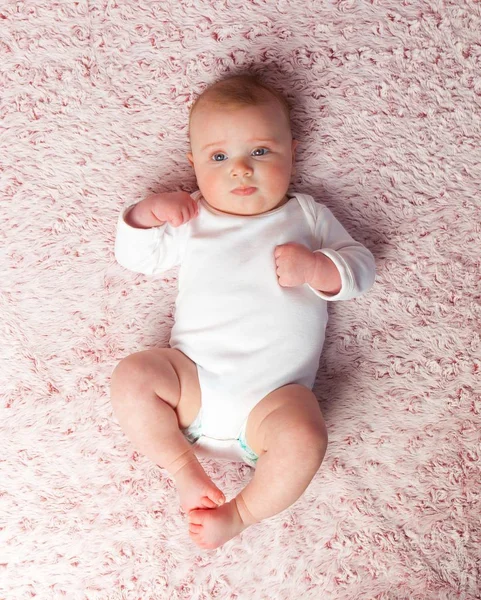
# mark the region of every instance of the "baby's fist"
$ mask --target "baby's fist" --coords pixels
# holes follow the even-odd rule
[[[169,222],[173,227],[177,227],[198,216],[199,212],[198,203],[187,192],[181,191],[175,192],[167,192],[154,195],[148,198],[151,202],[151,208],[152,212],[157,219],[162,222]]]
[[[277,246],[274,253],[276,268],[279,284],[284,287],[293,287],[298,286],[310,281],[315,265],[315,256],[307,247],[301,244],[293,242]]]

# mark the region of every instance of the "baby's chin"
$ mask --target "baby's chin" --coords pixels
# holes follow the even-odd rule
[[[273,210],[283,205],[287,201],[287,197],[280,201],[267,202],[259,202],[258,200],[244,197],[240,198],[234,198],[230,201],[217,201],[214,199],[208,200],[210,199],[203,197],[209,205],[216,210],[228,214],[239,216],[253,216],[265,213]]]

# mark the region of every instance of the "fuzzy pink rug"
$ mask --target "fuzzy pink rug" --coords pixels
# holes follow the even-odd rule
[[[481,155],[481,3],[474,1],[299,1],[87,0],[58,2],[7,0],[0,6],[0,228],[1,250],[0,328],[1,334],[0,599],[15,599],[320,600],[481,599],[480,341]],[[204,552],[191,543],[171,478],[135,451],[114,419],[109,399],[109,377],[118,360],[135,351],[168,344],[177,285],[176,269],[159,278],[133,274],[116,264],[113,252],[117,216],[122,206],[153,191],[197,188],[187,157],[187,112],[196,94],[220,77],[250,69],[286,92],[293,105],[294,134],[300,141],[294,189],[311,194],[329,207],[351,233],[375,253],[378,275],[371,293],[357,300],[330,305],[328,334],[315,388],[328,424],[330,443],[324,464],[301,499],[287,511],[249,530],[216,551]],[[248,482],[253,473],[248,466],[203,460],[206,469],[230,499]]]

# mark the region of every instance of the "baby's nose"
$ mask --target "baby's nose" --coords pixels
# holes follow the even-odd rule
[[[233,166],[232,170],[232,174],[235,176],[243,176],[252,174],[252,168],[247,161],[243,160],[238,160]]]

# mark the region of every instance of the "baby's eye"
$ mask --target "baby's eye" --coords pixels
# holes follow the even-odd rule
[[[219,159],[215,158],[221,156],[227,156],[223,153],[222,153],[218,152],[220,153],[215,153],[212,157],[214,161],[218,162],[222,162],[222,159],[217,160]]]
[[[269,152],[270,151],[266,148],[258,148],[253,151],[254,155],[257,156],[262,156]],[[254,153],[261,152],[263,153],[261,154],[256,154]]]

